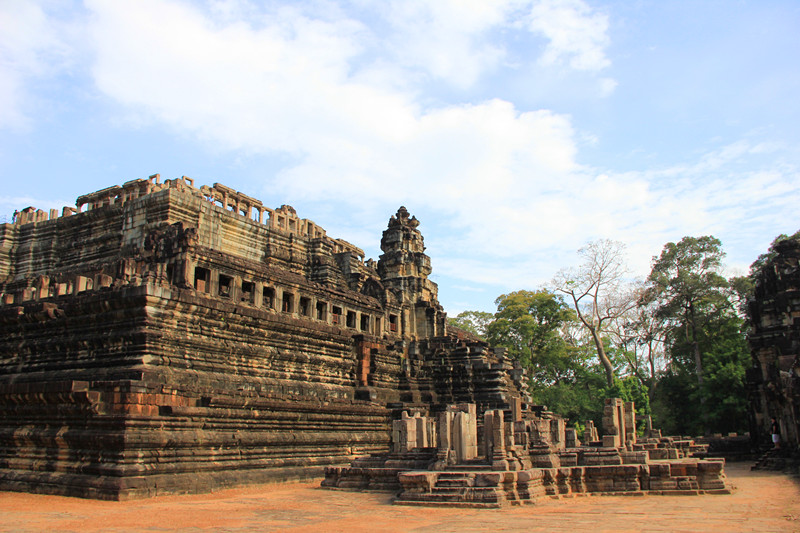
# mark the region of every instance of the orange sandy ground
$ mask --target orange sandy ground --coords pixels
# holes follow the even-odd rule
[[[668,532],[800,531],[800,484],[796,478],[773,472],[751,472],[749,463],[727,465],[728,480],[735,490],[732,495],[684,496],[597,496],[556,499],[547,498],[534,505],[493,510],[392,506],[390,495],[318,489],[318,483],[266,485],[221,491],[213,494],[170,496],[126,502],[108,502],[53,496],[0,492],[0,531],[72,531],[84,533],[100,531],[344,531],[350,532],[405,531],[457,532],[480,531],[532,531],[607,532],[649,531]]]

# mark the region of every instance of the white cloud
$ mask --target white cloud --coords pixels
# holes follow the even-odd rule
[[[413,69],[419,68],[431,76],[462,89],[472,85],[484,75],[495,70],[504,62],[517,63],[509,57],[505,39],[498,39],[498,34],[508,34],[521,30],[544,37],[547,43],[540,57],[540,63],[547,65],[559,64],[579,71],[599,71],[611,65],[604,52],[609,44],[607,15],[596,12],[582,0],[494,0],[489,2],[478,0],[438,0],[434,2],[423,0],[392,0],[384,15],[393,31],[384,37],[395,60],[404,66]],[[605,78],[599,81],[601,95],[611,94],[616,85],[616,80]],[[377,5],[385,6],[388,2],[382,2]]]
[[[0,127],[20,128],[27,125],[30,102],[28,97],[26,84],[32,79],[49,75],[60,69],[69,54],[69,50],[60,36],[61,31],[56,22],[49,18],[41,7],[35,3],[22,0],[10,0],[0,3]]]
[[[415,100],[415,93],[361,81],[369,77],[354,67],[354,61],[363,51],[363,26],[351,20],[323,21],[309,18],[295,9],[246,25],[242,23],[215,25],[199,11],[188,5],[142,0],[132,12],[115,2],[89,1],[93,14],[90,32],[97,55],[93,71],[99,88],[106,94],[180,130],[189,130],[215,144],[258,152],[285,151],[299,156],[299,163],[281,173],[279,186],[292,197],[336,199],[343,202],[392,202],[410,194],[421,197],[420,203],[439,207],[473,238],[481,237],[487,228],[501,223],[497,217],[476,225],[474,213],[493,205],[521,225],[532,217],[531,204],[539,212],[546,212],[553,204],[535,206],[536,191],[561,188],[564,176],[576,169],[574,134],[568,117],[547,111],[521,112],[508,102],[500,100],[423,109]]]
[[[529,25],[531,30],[542,34],[550,41],[540,60],[544,65],[552,65],[565,62],[571,67],[578,70],[599,71],[611,65],[605,54],[605,50],[609,44],[607,15],[595,12],[582,0],[541,0],[534,5],[530,13]],[[604,89],[612,89],[606,81]]]
[[[389,46],[393,55],[406,67],[421,68],[434,77],[461,88],[469,87],[486,71],[495,68],[505,55],[504,47],[489,40],[487,33],[492,29],[505,23],[514,2],[496,0],[491,2],[446,0],[432,2],[424,0],[392,0],[386,16],[394,31],[389,37]]]
[[[276,176],[266,176],[264,186],[286,201],[333,202],[355,220],[382,220],[403,202],[422,220],[435,260],[436,272],[471,283],[519,286],[545,283],[554,273],[553,263],[563,267],[577,259],[573,252],[590,239],[611,238],[627,242],[635,271],[643,275],[664,243],[691,234],[717,233],[720,238],[754,238],[747,221],[765,219],[764,205],[788,212],[798,201],[796,168],[778,163],[754,168],[748,162],[773,156],[780,146],[742,141],[696,157],[696,162],[647,171],[623,173],[586,168],[578,163],[577,146],[581,142],[569,116],[546,110],[525,111],[502,99],[436,105],[424,100],[414,76],[423,71],[466,87],[496,66],[506,51],[496,42],[482,55],[472,54],[488,41],[489,34],[529,7],[523,2],[499,2],[474,13],[456,3],[395,3],[383,16],[392,33],[383,57],[371,48],[379,37],[359,19],[340,13],[333,3],[324,18],[298,7],[276,7],[266,12],[245,2],[218,2],[207,7],[214,16],[188,3],[141,0],[134,7],[105,0],[89,0],[88,34],[94,54],[92,70],[97,87],[110,99],[124,104],[124,112],[203,138],[210,147],[262,154],[289,153],[294,159]],[[606,67],[607,17],[578,2],[551,3],[535,2],[526,21],[549,40],[543,61],[568,64],[570,68],[596,70]],[[374,241],[374,228],[356,228],[337,234],[330,221],[318,220],[332,232],[356,242]],[[419,47],[391,48],[417,33]],[[614,80],[603,79],[607,91],[613,91]],[[389,60],[395,53],[404,58],[398,65]],[[740,237],[730,228],[742,228]]]
[[[499,3],[478,17],[449,4],[393,4],[391,24],[403,35],[413,34],[412,21],[420,19],[419,27],[441,31],[426,42],[434,55],[441,52],[442,62],[424,63],[419,52],[409,49],[405,65],[363,60],[375,38],[362,22],[340,14],[317,19],[299,8],[281,8],[268,12],[248,12],[247,22],[237,18],[238,3],[230,4],[221,23],[189,4],[142,0],[132,10],[115,2],[92,0],[87,4],[93,13],[89,30],[96,56],[93,70],[98,87],[108,96],[178,130],[191,132],[215,145],[258,153],[286,152],[296,157],[277,177],[265,177],[265,187],[287,199],[335,203],[357,220],[383,215],[404,203],[417,214],[431,213],[427,228],[436,227],[445,237],[433,237],[438,272],[475,283],[545,282],[552,276],[554,260],[563,266],[575,259],[574,251],[590,239],[611,238],[628,242],[637,272],[646,273],[651,258],[666,241],[736,226],[739,212],[757,216],[747,202],[785,202],[797,195],[790,189],[792,169],[747,173],[741,163],[751,157],[762,157],[775,147],[742,141],[698,157],[696,163],[643,172],[600,172],[578,165],[576,133],[569,116],[546,110],[524,111],[501,99],[467,104],[423,105],[414,86],[395,82],[392,77],[420,67],[442,77],[483,39],[484,33],[518,11],[522,3]],[[573,68],[600,69],[606,66],[607,18],[579,2],[536,3],[530,23],[549,38],[548,61],[568,61]],[[485,56],[467,66],[463,83],[470,83],[497,58]],[[357,243],[375,234],[371,229],[341,234]],[[455,36],[452,47],[435,41],[443,35]],[[441,22],[447,13],[456,15],[452,22]]]

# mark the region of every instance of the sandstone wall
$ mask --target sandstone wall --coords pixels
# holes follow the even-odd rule
[[[795,449],[800,443],[798,426],[800,410],[800,240],[789,239],[778,243],[774,247],[775,255],[765,263],[757,277],[755,295],[749,306],[749,314],[752,326],[749,338],[754,365],[746,374],[753,426],[751,433],[755,435],[762,434],[765,445],[769,445],[769,430],[772,416],[780,423],[784,449]]]
[[[79,198],[77,206],[88,205],[89,211],[50,219],[32,216],[0,228],[0,425],[0,488],[114,499],[131,498],[173,492],[205,491],[224,486],[322,475],[324,466],[348,464],[357,455],[389,451],[391,420],[409,404],[432,412],[449,403],[474,402],[485,408],[507,408],[511,398],[521,396],[521,371],[487,346],[443,337],[444,319],[416,223],[406,212],[389,227],[413,253],[394,253],[381,268],[348,242],[331,238],[311,221],[298,218],[291,207],[253,212],[257,201],[224,187],[194,189],[188,181],[159,182],[140,180]]]

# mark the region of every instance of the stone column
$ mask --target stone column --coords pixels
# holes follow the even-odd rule
[[[619,448],[624,444],[623,407],[623,403],[621,399],[617,398],[609,398],[605,400],[603,420],[603,446],[608,447]]]
[[[509,465],[506,458],[505,439],[505,429],[503,410],[494,410],[492,416],[492,470],[504,471],[509,469]]]
[[[632,449],[632,445],[636,443],[636,415],[634,402],[625,402],[624,407],[624,415],[625,441],[624,445]]]
[[[452,445],[452,428],[453,412],[446,411],[439,414],[437,421],[437,469],[443,469],[450,463],[450,452]]]

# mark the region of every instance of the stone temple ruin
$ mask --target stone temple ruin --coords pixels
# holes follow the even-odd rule
[[[751,436],[761,436],[760,446],[765,447],[771,446],[769,439],[771,418],[775,418],[781,428],[782,448],[784,454],[797,453],[800,445],[800,359],[800,241],[796,237],[777,242],[774,248],[774,255],[766,261],[756,277],[755,293],[749,304],[748,314],[751,322],[751,330],[749,334],[753,365],[747,373],[748,398],[750,403],[751,425]]]
[[[330,488],[397,492],[395,504],[485,507],[532,503],[539,497],[578,494],[729,494],[723,472],[724,460],[702,460],[691,457],[707,448],[692,441],[661,437],[658,431],[650,430],[644,439],[637,439],[634,404],[617,399],[607,399],[604,406],[603,433],[601,438],[591,422],[587,423],[584,446],[572,428],[565,428],[564,420],[540,408],[525,409],[517,398],[509,410],[493,409],[478,417],[475,404],[452,405],[437,414],[435,422],[431,417],[403,412],[401,419],[393,421],[393,448],[391,452],[356,459],[349,467],[329,467],[322,486]]]
[[[562,419],[533,404],[525,390],[525,371],[502,351],[447,327],[417,219],[401,206],[382,235],[379,261],[365,260],[363,251],[297,214],[291,206],[269,209],[259,201],[218,183],[197,188],[189,177],[163,181],[156,175],[78,197],[75,207],[47,213],[30,207],[15,215],[13,224],[0,224],[0,490],[20,490],[107,499],[127,499],[171,493],[207,491],[242,484],[326,476],[325,486],[399,490],[403,502],[439,502],[446,486],[457,494],[449,500],[493,505],[570,492],[725,491],[722,462],[692,459],[693,443],[651,435],[637,441],[633,406],[609,399],[602,433],[588,425],[584,446]]]

